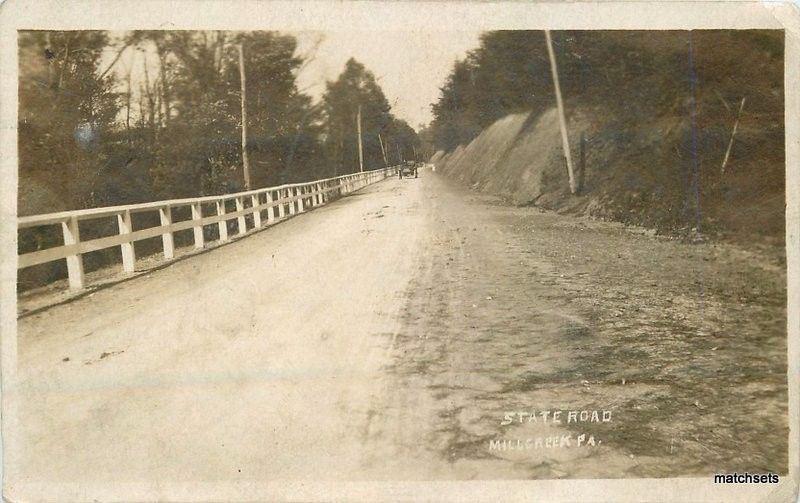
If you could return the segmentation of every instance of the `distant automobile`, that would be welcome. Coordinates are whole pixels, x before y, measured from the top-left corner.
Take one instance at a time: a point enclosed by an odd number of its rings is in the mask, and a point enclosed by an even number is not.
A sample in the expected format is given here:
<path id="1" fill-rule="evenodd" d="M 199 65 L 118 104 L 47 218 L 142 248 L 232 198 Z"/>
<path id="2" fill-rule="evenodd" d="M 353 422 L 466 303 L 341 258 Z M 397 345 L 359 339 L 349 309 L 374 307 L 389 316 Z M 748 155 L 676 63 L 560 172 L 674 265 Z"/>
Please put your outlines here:
<path id="1" fill-rule="evenodd" d="M 407 161 L 398 167 L 398 175 L 401 180 L 404 177 L 411 177 L 412 173 L 414 178 L 418 178 L 418 168 L 420 163 L 417 163 L 413 161 Z"/>

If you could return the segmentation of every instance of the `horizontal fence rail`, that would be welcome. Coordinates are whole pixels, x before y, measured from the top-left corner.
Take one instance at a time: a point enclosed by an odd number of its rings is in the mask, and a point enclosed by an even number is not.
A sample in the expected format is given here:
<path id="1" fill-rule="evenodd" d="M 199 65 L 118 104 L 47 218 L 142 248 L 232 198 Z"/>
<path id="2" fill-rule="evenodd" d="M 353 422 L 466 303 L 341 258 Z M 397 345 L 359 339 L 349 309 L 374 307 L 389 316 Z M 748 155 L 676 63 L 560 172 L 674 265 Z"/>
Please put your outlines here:
<path id="1" fill-rule="evenodd" d="M 18 230 L 46 226 L 61 225 L 64 244 L 18 255 L 18 269 L 66 259 L 69 288 L 82 289 L 85 285 L 82 254 L 114 247 L 120 247 L 123 272 L 129 274 L 134 272 L 136 258 L 133 244 L 137 241 L 161 236 L 164 260 L 174 259 L 175 248 L 173 234 L 179 231 L 193 229 L 195 250 L 205 248 L 204 226 L 218 224 L 220 243 L 228 240 L 228 221 L 237 219 L 237 235 L 242 235 L 283 220 L 317 206 L 323 205 L 335 197 L 347 194 L 384 179 L 396 171 L 396 166 L 383 169 L 356 173 L 311 182 L 290 184 L 216 196 L 209 196 L 109 207 L 94 208 L 22 217 L 18 218 Z M 116 216 L 118 233 L 114 235 L 81 241 L 79 223 L 83 221 Z M 133 229 L 131 214 L 157 211 L 161 225 L 137 230 Z M 172 222 L 172 210 L 180 207 L 191 207 L 191 219 L 177 222 Z M 203 205 L 217 207 L 214 215 L 203 215 Z M 229 212 L 226 207 L 227 201 L 235 201 L 235 211 Z M 253 229 L 247 229 L 247 215 L 252 215 Z"/>

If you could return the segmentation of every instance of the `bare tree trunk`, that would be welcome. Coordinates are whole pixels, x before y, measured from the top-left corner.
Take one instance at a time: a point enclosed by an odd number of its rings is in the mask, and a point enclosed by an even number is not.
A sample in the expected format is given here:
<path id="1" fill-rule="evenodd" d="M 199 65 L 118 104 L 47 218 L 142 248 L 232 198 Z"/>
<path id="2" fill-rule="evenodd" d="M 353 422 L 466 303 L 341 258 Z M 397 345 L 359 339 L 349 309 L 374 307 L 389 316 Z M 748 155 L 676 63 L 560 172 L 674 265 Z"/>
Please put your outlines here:
<path id="1" fill-rule="evenodd" d="M 65 71 L 67 66 L 69 62 L 70 48 L 70 44 L 71 40 L 68 32 L 65 36 L 66 40 L 65 44 L 64 57 L 60 70 L 57 88 L 59 89 L 62 87 Z"/>
<path id="2" fill-rule="evenodd" d="M 162 116 L 161 89 L 162 85 L 159 78 L 154 83 L 154 98 L 155 108 L 156 122 L 155 137 L 157 141 L 158 136 L 158 132 L 163 124 L 162 120 Z"/>
<path id="3" fill-rule="evenodd" d="M 242 153 L 243 169 L 245 189 L 247 190 L 251 189 L 250 169 L 247 148 L 247 122 L 246 91 L 246 77 L 244 55 L 243 45 L 241 43 L 237 45 L 239 56 L 239 63 L 241 87 L 241 105 L 242 135 Z"/>
<path id="4" fill-rule="evenodd" d="M 149 74 L 147 66 L 147 59 L 145 55 L 143 64 L 145 81 L 144 83 L 146 94 L 148 108 L 147 117 L 147 121 L 151 128 L 155 129 L 155 106 L 153 92 L 150 85 Z"/>
<path id="5" fill-rule="evenodd" d="M 140 129 L 144 130 L 146 123 L 146 113 L 145 109 L 144 100 L 145 93 L 142 85 L 140 83 L 139 90 L 139 112 L 140 118 L 139 116 Z"/>
<path id="6" fill-rule="evenodd" d="M 48 61 L 48 88 L 52 89 L 53 85 L 53 81 L 54 73 L 53 65 L 55 57 L 55 53 L 53 49 L 51 37 L 51 33 L 47 30 L 45 37 L 47 49 L 50 55 L 47 57 Z"/>
<path id="7" fill-rule="evenodd" d="M 130 129 L 131 107 L 132 96 L 132 92 L 131 71 L 129 70 L 126 76 L 127 89 L 126 96 L 126 129 L 129 133 Z"/>
<path id="8" fill-rule="evenodd" d="M 212 57 L 213 57 L 214 68 L 215 72 L 219 75 L 222 71 L 222 66 L 224 50 L 224 47 L 226 39 L 225 33 L 222 31 L 216 31 Z"/>
<path id="9" fill-rule="evenodd" d="M 102 79 L 114 66 L 118 61 L 121 57 L 125 50 L 133 43 L 127 41 L 123 46 L 117 53 L 114 58 L 100 75 L 98 78 L 98 80 Z"/>
<path id="10" fill-rule="evenodd" d="M 169 125 L 171 111 L 169 87 L 166 72 L 166 59 L 167 55 L 163 47 L 157 44 L 157 50 L 159 59 L 161 86 L 161 101 L 164 107 L 163 118 L 165 128 Z"/>

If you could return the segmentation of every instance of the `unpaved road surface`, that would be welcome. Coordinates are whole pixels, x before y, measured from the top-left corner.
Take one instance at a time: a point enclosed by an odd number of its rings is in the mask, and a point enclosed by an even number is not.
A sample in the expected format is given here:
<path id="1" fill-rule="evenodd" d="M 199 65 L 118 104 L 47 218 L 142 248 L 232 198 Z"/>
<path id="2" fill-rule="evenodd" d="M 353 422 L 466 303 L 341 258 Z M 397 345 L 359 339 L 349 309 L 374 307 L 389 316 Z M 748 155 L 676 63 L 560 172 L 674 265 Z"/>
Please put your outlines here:
<path id="1" fill-rule="evenodd" d="M 700 476 L 729 471 L 787 472 L 785 276 L 779 252 L 762 254 L 716 244 L 691 245 L 640 234 L 618 225 L 505 206 L 488 197 L 475 195 L 426 170 L 418 179 L 390 180 L 241 240 L 19 320 L 18 384 L 8 392 L 16 400 L 18 436 L 8 439 L 9 495 L 36 484 L 71 484 L 72 488 L 143 482 L 155 485 L 194 481 L 499 479 Z M 524 420 L 503 425 L 508 412 L 534 413 L 564 411 L 561 422 Z M 566 422 L 569 411 L 586 411 L 586 421 Z M 607 414 L 606 421 L 591 421 L 591 411 Z"/>

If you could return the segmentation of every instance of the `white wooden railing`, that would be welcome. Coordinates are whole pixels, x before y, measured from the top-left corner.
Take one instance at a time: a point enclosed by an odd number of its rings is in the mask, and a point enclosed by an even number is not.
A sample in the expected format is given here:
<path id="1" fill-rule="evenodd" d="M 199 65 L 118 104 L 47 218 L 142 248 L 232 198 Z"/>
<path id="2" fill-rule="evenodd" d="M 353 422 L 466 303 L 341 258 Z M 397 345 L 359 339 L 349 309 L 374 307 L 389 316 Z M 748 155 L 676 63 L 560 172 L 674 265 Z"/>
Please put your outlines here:
<path id="1" fill-rule="evenodd" d="M 21 217 L 17 220 L 19 229 L 61 224 L 63 234 L 63 245 L 18 255 L 18 269 L 59 260 L 66 259 L 69 285 L 71 289 L 82 289 L 84 285 L 83 254 L 117 246 L 121 248 L 123 272 L 127 274 L 134 272 L 136 258 L 133 243 L 161 235 L 164 260 L 174 259 L 175 249 L 173 234 L 181 230 L 194 229 L 194 249 L 202 249 L 205 245 L 203 226 L 218 224 L 220 242 L 229 240 L 227 221 L 237 219 L 239 236 L 291 217 L 313 207 L 325 204 L 336 195 L 344 195 L 381 180 L 394 173 L 396 168 L 391 167 L 305 183 L 289 184 L 223 195 L 161 201 L 110 207 L 95 208 Z M 79 225 L 81 221 L 116 216 L 118 225 L 118 234 L 81 242 Z M 133 231 L 131 214 L 142 212 L 158 212 L 161 225 Z M 172 209 L 177 207 L 191 207 L 191 219 L 177 222 L 172 222 Z M 216 204 L 215 215 L 203 216 L 202 204 Z M 234 199 L 236 211 L 227 213 L 225 203 Z M 247 230 L 246 215 L 253 215 L 253 228 Z"/>

